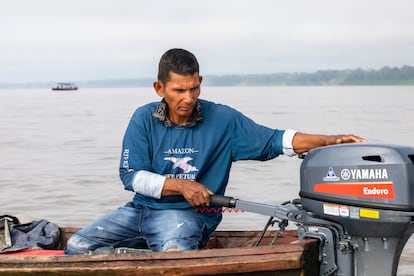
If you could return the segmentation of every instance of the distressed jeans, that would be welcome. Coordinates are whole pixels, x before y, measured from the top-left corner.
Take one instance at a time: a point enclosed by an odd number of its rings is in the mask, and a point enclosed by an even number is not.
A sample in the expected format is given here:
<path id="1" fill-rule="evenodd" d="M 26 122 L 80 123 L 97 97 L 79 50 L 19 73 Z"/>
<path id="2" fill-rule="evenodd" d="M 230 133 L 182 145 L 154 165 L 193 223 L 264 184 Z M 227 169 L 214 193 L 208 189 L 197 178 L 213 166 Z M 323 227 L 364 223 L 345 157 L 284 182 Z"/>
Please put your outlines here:
<path id="1" fill-rule="evenodd" d="M 208 240 L 210 234 L 196 212 L 192 209 L 155 210 L 134 208 L 131 202 L 108 214 L 103 216 L 84 228 L 73 234 L 68 241 L 65 250 L 65 254 L 87 254 L 92 253 L 96 248 L 107 247 L 115 248 L 119 247 L 140 248 L 148 248 L 154 251 L 165 251 L 169 249 L 180 250 L 192 250 L 202 248 Z"/>

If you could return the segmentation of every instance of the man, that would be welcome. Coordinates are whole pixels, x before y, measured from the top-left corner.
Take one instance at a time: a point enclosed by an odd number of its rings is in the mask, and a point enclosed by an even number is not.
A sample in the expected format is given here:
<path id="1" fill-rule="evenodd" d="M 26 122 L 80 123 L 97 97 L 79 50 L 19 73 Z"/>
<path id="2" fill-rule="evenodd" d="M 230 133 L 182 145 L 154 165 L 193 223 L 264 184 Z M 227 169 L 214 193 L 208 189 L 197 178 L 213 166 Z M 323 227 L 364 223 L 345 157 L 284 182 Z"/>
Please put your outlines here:
<path id="1" fill-rule="evenodd" d="M 65 250 L 65 254 L 80 254 L 93 252 L 97 248 L 133 247 L 147 246 L 154 251 L 201 249 L 222 219 L 221 213 L 197 213 L 195 206 L 209 206 L 211 194 L 224 194 L 228 181 L 231 163 L 238 160 L 270 160 L 281 154 L 290 156 L 307 151 L 316 147 L 349 142 L 363 142 L 365 139 L 352 135 L 316 135 L 300 133 L 293 130 L 275 130 L 257 124 L 239 112 L 227 106 L 213 103 L 199 98 L 202 78 L 199 74 L 199 67 L 196 57 L 191 53 L 183 49 L 170 49 L 162 56 L 159 65 L 158 79 L 153 85 L 156 92 L 162 99 L 160 103 L 151 103 L 138 108 L 131 119 L 124 137 L 120 168 L 120 177 L 126 189 L 135 192 L 133 200 L 122 207 L 103 217 L 76 233 L 71 237 Z"/>

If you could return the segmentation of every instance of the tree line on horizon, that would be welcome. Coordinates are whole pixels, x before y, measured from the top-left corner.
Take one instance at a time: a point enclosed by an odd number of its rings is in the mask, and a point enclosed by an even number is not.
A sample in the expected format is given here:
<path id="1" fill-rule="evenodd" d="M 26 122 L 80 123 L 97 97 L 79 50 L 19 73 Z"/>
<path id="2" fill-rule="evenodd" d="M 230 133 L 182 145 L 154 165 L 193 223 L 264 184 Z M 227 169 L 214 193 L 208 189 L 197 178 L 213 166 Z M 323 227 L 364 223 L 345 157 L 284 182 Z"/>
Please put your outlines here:
<path id="1" fill-rule="evenodd" d="M 342 70 L 322 70 L 311 73 L 285 73 L 263 74 L 241 75 L 211 76 L 205 76 L 203 84 L 214 86 L 302 86 L 338 85 L 414 85 L 414 67 L 405 65 L 400 68 L 387 66 L 377 70 L 352 69 Z"/>
<path id="2" fill-rule="evenodd" d="M 206 75 L 203 79 L 203 85 L 208 86 L 296 86 L 349 85 L 414 85 L 414 67 L 405 65 L 399 68 L 387 66 L 377 70 L 371 69 L 322 70 L 311 73 L 284 73 L 262 74 L 236 75 Z M 151 87 L 154 79 L 146 78 L 135 79 L 117 79 L 97 80 L 83 81 L 75 82 L 79 88 L 88 88 L 137 87 Z M 57 83 L 52 82 L 34 82 L 30 83 L 0 83 L 0 88 L 4 89 L 23 88 L 50 88 Z"/>

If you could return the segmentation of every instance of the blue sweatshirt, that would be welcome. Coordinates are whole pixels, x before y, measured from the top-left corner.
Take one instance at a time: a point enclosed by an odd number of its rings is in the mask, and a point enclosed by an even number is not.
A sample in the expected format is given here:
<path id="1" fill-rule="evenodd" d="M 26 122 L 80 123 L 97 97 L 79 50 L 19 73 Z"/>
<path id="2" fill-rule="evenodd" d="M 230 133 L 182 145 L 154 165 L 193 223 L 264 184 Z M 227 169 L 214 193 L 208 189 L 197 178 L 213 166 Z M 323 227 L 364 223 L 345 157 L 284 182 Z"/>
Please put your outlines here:
<path id="1" fill-rule="evenodd" d="M 133 185 L 134 175 L 137 171 L 144 170 L 170 177 L 196 181 L 204 185 L 215 194 L 223 195 L 227 185 L 232 162 L 240 160 L 267 160 L 272 159 L 283 153 L 282 138 L 284 131 L 271 129 L 256 123 L 231 107 L 199 99 L 202 119 L 193 126 L 185 127 L 172 125 L 168 126 L 152 115 L 160 104 L 155 102 L 139 107 L 133 115 L 126 130 L 124 138 L 120 166 L 120 177 L 126 190 L 133 191 Z M 136 193 L 133 199 L 134 206 L 155 209 L 174 209 L 193 208 L 182 196 L 166 196 L 159 199 Z M 210 230 L 214 230 L 221 220 L 221 213 L 201 213 L 200 217 Z"/>

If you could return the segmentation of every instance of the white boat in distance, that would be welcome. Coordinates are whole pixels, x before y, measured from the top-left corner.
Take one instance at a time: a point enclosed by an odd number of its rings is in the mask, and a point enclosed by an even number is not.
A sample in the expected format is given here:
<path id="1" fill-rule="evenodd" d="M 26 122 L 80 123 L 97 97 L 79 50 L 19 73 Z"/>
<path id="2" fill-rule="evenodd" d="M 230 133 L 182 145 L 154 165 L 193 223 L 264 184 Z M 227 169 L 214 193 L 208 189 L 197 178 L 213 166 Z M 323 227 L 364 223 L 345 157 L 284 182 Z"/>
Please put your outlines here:
<path id="1" fill-rule="evenodd" d="M 66 83 L 60 82 L 62 83 L 57 83 L 56 86 L 52 87 L 52 90 L 78 90 L 78 87 L 73 83 Z"/>

